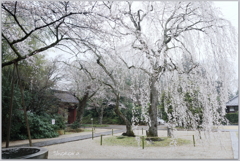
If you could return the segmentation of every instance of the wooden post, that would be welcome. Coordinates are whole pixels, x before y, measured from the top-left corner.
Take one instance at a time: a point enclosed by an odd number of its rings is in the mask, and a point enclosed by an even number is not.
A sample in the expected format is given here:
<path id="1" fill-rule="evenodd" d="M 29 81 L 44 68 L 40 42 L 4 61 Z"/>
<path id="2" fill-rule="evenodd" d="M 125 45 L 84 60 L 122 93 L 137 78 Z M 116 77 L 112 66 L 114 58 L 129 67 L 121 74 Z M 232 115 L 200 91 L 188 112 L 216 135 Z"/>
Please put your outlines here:
<path id="1" fill-rule="evenodd" d="M 167 136 L 171 138 L 173 137 L 173 128 L 171 127 L 167 127 Z"/>
<path id="2" fill-rule="evenodd" d="M 142 136 L 142 149 L 144 149 L 144 136 Z"/>
<path id="3" fill-rule="evenodd" d="M 92 141 L 94 136 L 93 131 L 93 127 L 92 129 Z"/>
<path id="4" fill-rule="evenodd" d="M 193 142 L 195 148 L 195 139 L 193 134 Z"/>
<path id="5" fill-rule="evenodd" d="M 100 145 L 102 145 L 102 134 L 101 136 Z"/>

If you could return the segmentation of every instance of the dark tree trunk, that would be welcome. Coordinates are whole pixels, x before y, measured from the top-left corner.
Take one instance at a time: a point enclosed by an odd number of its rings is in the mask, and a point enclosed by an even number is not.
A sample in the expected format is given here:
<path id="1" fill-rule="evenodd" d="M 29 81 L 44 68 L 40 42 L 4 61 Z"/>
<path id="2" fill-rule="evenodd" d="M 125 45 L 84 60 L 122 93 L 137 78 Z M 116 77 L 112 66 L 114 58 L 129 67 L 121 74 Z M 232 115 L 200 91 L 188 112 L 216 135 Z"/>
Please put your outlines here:
<path id="1" fill-rule="evenodd" d="M 32 146 L 31 135 L 29 126 L 27 114 L 27 110 L 25 105 L 24 96 L 23 89 L 20 78 L 18 68 L 18 66 L 16 66 L 17 73 L 19 81 L 19 84 L 21 92 L 22 106 L 24 110 L 24 117 L 26 125 L 27 131 L 29 142 L 29 146 L 31 147 Z"/>
<path id="2" fill-rule="evenodd" d="M 115 111 L 118 116 L 125 122 L 126 126 L 126 130 L 127 130 L 125 134 L 125 135 L 130 136 L 135 136 L 134 132 L 133 132 L 131 123 L 128 120 L 121 112 L 119 109 L 119 98 L 120 100 L 119 94 L 115 87 L 117 87 L 117 83 L 115 79 L 112 75 L 100 61 L 101 57 L 96 54 L 97 58 L 98 56 L 97 62 L 102 68 L 105 72 L 110 78 L 112 81 L 114 85 L 114 87 L 111 85 L 107 83 L 103 83 L 112 89 L 115 96 L 116 96 L 116 100 Z"/>
<path id="3" fill-rule="evenodd" d="M 99 114 L 99 124 L 102 125 L 103 116 L 104 108 L 101 104 L 100 110 L 98 114 Z"/>
<path id="4" fill-rule="evenodd" d="M 134 132 L 133 132 L 131 123 L 130 122 L 125 116 L 126 115 L 123 115 L 119 108 L 119 98 L 120 100 L 119 96 L 119 94 L 117 97 L 115 109 L 116 114 L 125 122 L 126 126 L 126 133 L 123 135 L 130 136 L 135 136 Z"/>
<path id="5" fill-rule="evenodd" d="M 10 137 L 11 129 L 12 113 L 13 105 L 14 89 L 14 84 L 15 78 L 14 80 L 14 75 L 16 64 L 14 64 L 13 72 L 12 76 L 11 87 L 11 97 L 9 109 L 9 115 L 8 113 L 9 117 L 7 129 L 7 135 L 6 144 L 6 148 L 10 147 L 9 146 Z"/>
<path id="6" fill-rule="evenodd" d="M 79 105 L 77 111 L 76 121 L 80 123 L 82 122 L 82 120 L 85 108 L 87 105 L 87 103 L 89 99 L 89 94 L 90 93 L 86 92 L 82 99 L 80 99 L 76 97 L 78 99 L 79 103 Z"/>
<path id="7" fill-rule="evenodd" d="M 155 77 L 152 77 L 150 80 L 150 100 L 149 115 L 151 122 L 150 120 L 149 126 L 149 130 L 147 132 L 147 136 L 150 137 L 158 137 L 158 133 L 157 128 L 158 125 L 157 120 L 157 113 L 158 97 L 159 95 L 155 85 L 157 80 Z"/>
<path id="8" fill-rule="evenodd" d="M 76 121 L 80 123 L 81 124 L 85 108 L 86 108 L 88 100 L 90 99 L 97 93 L 98 89 L 90 95 L 89 96 L 89 91 L 91 87 L 92 86 L 87 86 L 86 89 L 86 91 L 83 97 L 81 98 L 83 99 L 78 98 L 75 94 L 74 97 L 76 97 L 78 99 L 79 103 L 79 105 L 77 111 Z"/>

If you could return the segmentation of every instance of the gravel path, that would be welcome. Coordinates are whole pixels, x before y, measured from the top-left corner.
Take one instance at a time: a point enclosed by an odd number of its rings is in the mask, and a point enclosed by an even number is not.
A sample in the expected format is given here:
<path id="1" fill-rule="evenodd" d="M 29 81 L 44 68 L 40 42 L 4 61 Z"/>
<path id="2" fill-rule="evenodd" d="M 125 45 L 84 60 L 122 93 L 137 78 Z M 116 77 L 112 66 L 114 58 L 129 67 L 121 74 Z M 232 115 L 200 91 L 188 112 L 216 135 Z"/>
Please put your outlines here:
<path id="1" fill-rule="evenodd" d="M 234 159 L 230 134 L 229 132 L 221 132 L 219 133 L 215 132 L 211 133 L 210 137 L 202 135 L 202 139 L 198 138 L 195 132 L 191 131 L 176 131 L 176 138 L 182 138 L 192 140 L 192 135 L 195 135 L 196 141 L 196 145 L 195 147 L 191 144 L 181 146 L 157 147 L 146 147 L 143 149 L 140 147 L 132 147 L 114 146 L 110 146 L 104 145 L 104 139 L 102 147 L 100 144 L 100 138 L 89 139 L 78 141 L 60 144 L 48 146 L 44 146 L 49 150 L 48 159 Z M 167 134 L 166 131 L 159 130 L 158 132 L 160 137 L 166 137 Z M 134 134 L 140 135 L 142 134 L 142 130 L 136 130 Z M 110 136 L 103 136 L 106 137 L 112 137 Z M 120 133 L 114 135 L 120 135 Z"/>
<path id="2" fill-rule="evenodd" d="M 234 159 L 238 159 L 238 151 L 239 153 L 238 148 L 238 139 L 236 133 L 237 132 L 230 132 L 231 136 L 232 146 L 234 155 Z"/>

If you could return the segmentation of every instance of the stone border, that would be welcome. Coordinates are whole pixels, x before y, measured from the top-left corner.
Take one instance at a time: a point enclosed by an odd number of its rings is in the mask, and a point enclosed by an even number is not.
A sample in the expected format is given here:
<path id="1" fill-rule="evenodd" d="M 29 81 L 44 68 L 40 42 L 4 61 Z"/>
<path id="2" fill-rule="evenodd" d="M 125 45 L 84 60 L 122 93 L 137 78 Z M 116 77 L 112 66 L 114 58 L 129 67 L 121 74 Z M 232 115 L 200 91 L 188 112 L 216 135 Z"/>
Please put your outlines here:
<path id="1" fill-rule="evenodd" d="M 48 157 L 48 149 L 40 147 L 21 147 L 17 148 L 3 148 L 2 151 L 2 155 L 4 151 L 16 149 L 35 149 L 39 150 L 38 152 L 31 154 L 18 157 L 14 158 L 8 158 L 11 159 L 47 159 Z M 2 159 L 4 159 L 3 157 Z"/>

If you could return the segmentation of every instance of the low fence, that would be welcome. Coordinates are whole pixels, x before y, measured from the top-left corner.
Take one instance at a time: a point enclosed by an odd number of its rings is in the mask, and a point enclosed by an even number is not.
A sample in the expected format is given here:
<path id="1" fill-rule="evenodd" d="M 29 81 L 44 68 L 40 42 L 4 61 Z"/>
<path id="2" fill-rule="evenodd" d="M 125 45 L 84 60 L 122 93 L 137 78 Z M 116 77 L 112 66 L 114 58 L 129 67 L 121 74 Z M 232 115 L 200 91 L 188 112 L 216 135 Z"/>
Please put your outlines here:
<path id="1" fill-rule="evenodd" d="M 94 134 L 95 128 L 92 128 L 92 141 L 94 138 Z M 112 131 L 112 137 L 114 133 L 113 132 L 113 128 Z M 101 137 L 103 136 L 102 134 Z"/>
<path id="2" fill-rule="evenodd" d="M 142 149 L 146 148 L 145 147 L 145 146 L 144 142 L 145 138 L 150 138 L 148 139 L 152 138 L 156 138 L 156 139 L 160 137 L 150 137 L 140 136 L 141 140 Z M 193 144 L 194 148 L 196 145 L 195 136 L 193 135 L 183 135 L 186 136 L 192 136 Z M 100 135 L 100 145 L 103 145 L 103 136 L 106 136 L 104 135 Z M 92 140 L 94 137 L 94 130 L 92 127 Z M 142 136 L 143 134 L 143 127 L 142 129 Z M 113 135 L 113 128 L 112 130 L 112 137 Z"/>

